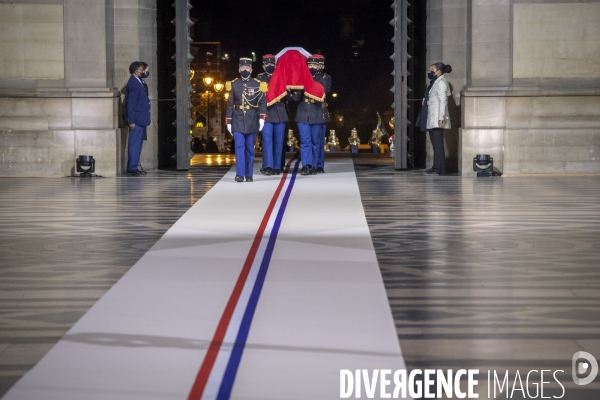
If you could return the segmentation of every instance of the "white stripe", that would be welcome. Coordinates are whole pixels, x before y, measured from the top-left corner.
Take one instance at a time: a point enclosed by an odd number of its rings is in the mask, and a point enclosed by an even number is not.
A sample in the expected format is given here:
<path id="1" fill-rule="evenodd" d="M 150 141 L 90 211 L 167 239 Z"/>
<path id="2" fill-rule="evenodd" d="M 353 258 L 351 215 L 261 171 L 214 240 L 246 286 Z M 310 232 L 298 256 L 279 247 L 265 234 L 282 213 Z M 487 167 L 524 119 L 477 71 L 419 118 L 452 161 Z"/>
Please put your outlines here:
<path id="1" fill-rule="evenodd" d="M 290 182 L 291 172 L 287 177 L 268 221 L 252 265 L 245 283 L 233 313 L 225 335 L 223 343 L 220 348 L 202 396 L 202 400 L 212 400 L 217 398 L 220 386 L 235 342 L 240 328 L 243 317 L 245 312 L 260 269 L 271 234 L 284 197 Z"/>

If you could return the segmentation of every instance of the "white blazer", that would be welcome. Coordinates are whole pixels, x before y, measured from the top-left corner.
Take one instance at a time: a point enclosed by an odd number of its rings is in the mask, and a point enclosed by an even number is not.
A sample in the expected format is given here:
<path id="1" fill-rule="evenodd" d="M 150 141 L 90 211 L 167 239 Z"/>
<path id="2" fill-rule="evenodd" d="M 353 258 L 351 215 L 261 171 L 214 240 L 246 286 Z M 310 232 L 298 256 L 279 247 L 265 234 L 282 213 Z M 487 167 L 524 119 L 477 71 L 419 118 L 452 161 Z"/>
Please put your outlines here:
<path id="1" fill-rule="evenodd" d="M 451 91 L 448 83 L 444 75 L 437 78 L 429 92 L 428 111 L 426 129 L 430 129 L 439 128 L 439 120 L 443 120 L 443 129 L 449 129 L 451 126 L 448 109 L 448 97 L 451 96 Z"/>

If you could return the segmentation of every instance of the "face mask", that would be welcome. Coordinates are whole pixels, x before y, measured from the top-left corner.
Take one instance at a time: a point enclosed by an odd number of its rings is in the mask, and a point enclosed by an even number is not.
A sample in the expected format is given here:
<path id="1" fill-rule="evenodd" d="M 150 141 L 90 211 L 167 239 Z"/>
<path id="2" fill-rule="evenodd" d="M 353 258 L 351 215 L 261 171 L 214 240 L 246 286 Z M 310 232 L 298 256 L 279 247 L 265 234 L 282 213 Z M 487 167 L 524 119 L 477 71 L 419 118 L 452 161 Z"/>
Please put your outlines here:
<path id="1" fill-rule="evenodd" d="M 245 79 L 249 77 L 250 75 L 250 71 L 246 70 L 242 70 L 240 73 L 242 77 L 243 78 Z"/>
<path id="2" fill-rule="evenodd" d="M 274 72 L 275 66 L 270 65 L 265 67 L 265 71 L 270 74 L 272 74 Z"/>
<path id="3" fill-rule="evenodd" d="M 437 77 L 435 73 L 436 72 L 430 71 L 427 76 L 430 80 L 434 80 L 438 78 Z"/>
<path id="4" fill-rule="evenodd" d="M 146 73 L 142 73 L 141 72 L 140 77 L 144 79 L 149 77 L 150 72 L 144 72 Z"/>
<path id="5" fill-rule="evenodd" d="M 313 74 L 317 74 L 318 70 L 317 68 L 309 68 L 309 72 L 310 70 L 311 74 L 315 75 Z"/>

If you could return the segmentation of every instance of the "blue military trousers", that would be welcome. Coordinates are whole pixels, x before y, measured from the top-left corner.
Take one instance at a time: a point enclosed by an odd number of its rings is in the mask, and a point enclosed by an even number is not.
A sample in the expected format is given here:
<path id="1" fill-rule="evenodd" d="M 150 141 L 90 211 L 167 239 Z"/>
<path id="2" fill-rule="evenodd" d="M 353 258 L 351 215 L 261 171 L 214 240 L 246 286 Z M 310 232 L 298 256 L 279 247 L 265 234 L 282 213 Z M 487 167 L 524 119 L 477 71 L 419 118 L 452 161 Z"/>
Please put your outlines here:
<path id="1" fill-rule="evenodd" d="M 277 123 L 273 123 L 265 122 L 262 132 L 263 160 L 263 167 L 265 168 L 280 169 L 281 167 L 284 135 L 285 129 L 285 122 Z"/>
<path id="2" fill-rule="evenodd" d="M 321 128 L 319 135 L 313 143 L 313 156 L 315 160 L 315 168 L 324 168 L 324 151 L 325 141 L 324 143 L 326 132 L 326 124 L 324 123 L 322 124 L 318 124 Z"/>
<path id="3" fill-rule="evenodd" d="M 137 171 L 142 150 L 142 146 L 146 128 L 137 124 L 134 129 L 129 131 L 128 140 L 128 154 L 127 171 Z"/>
<path id="4" fill-rule="evenodd" d="M 298 123 L 298 126 L 300 138 L 300 151 L 302 163 L 303 166 L 309 165 L 314 167 L 316 159 L 314 157 L 314 148 L 313 143 L 317 140 L 320 134 L 321 130 L 321 124 L 314 124 Z"/>
<path id="5" fill-rule="evenodd" d="M 245 134 L 237 132 L 234 132 L 236 162 L 236 175 L 247 177 L 253 177 L 253 166 L 255 153 L 254 148 L 256 137 L 256 133 L 249 133 Z"/>

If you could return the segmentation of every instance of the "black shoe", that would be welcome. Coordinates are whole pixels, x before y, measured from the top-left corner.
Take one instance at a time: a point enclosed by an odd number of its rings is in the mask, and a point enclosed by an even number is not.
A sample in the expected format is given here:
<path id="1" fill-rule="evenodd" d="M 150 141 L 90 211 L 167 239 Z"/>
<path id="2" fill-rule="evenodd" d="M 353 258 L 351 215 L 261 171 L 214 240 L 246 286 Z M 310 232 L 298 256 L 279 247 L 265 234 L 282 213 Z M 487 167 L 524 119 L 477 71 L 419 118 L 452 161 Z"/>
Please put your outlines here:
<path id="1" fill-rule="evenodd" d="M 266 167 L 264 174 L 269 176 L 272 175 L 273 175 L 273 169 L 269 167 L 267 169 Z"/>
<path id="2" fill-rule="evenodd" d="M 310 175 L 316 175 L 317 173 L 317 169 L 313 167 L 311 167 L 310 171 Z"/>
<path id="3" fill-rule="evenodd" d="M 316 172 L 319 173 L 323 173 L 325 172 L 324 169 L 325 168 L 317 168 Z"/>
<path id="4" fill-rule="evenodd" d="M 244 180 L 243 176 L 238 175 L 235 177 L 235 181 L 238 182 L 243 182 Z"/>
<path id="5" fill-rule="evenodd" d="M 260 173 L 264 175 L 266 171 L 266 169 L 265 168 L 261 168 L 260 171 Z"/>
<path id="6" fill-rule="evenodd" d="M 251 177 L 246 177 L 246 182 L 253 182 L 253 178 Z"/>
<path id="7" fill-rule="evenodd" d="M 138 168 L 137 172 L 141 174 L 146 175 L 147 173 L 141 166 L 140 164 L 138 167 Z"/>
<path id="8" fill-rule="evenodd" d="M 436 173 L 438 173 L 438 171 L 434 169 L 430 168 L 431 169 L 426 169 L 426 171 L 425 172 L 429 174 Z"/>
<path id="9" fill-rule="evenodd" d="M 311 170 L 311 166 L 309 165 L 304 165 L 301 170 L 301 175 L 309 175 Z"/>
<path id="10" fill-rule="evenodd" d="M 279 175 L 281 174 L 281 170 L 280 169 L 276 169 L 274 170 L 273 171 L 273 175 Z"/>
<path id="11" fill-rule="evenodd" d="M 126 172 L 126 176 L 139 176 L 140 174 L 140 172 L 136 170 L 131 170 L 133 171 L 128 171 Z"/>

